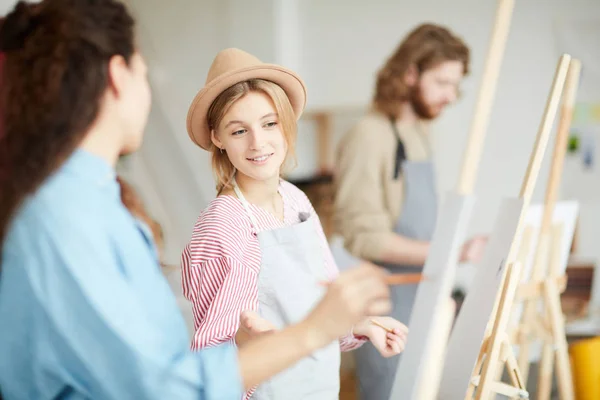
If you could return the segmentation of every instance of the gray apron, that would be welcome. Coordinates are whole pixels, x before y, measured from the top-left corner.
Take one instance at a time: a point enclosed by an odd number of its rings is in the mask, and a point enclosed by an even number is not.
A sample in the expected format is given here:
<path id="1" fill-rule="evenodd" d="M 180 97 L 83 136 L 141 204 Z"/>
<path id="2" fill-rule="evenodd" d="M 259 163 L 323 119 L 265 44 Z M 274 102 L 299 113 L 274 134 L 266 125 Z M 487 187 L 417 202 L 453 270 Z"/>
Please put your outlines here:
<path id="1" fill-rule="evenodd" d="M 403 179 L 403 206 L 394 230 L 398 234 L 414 239 L 427 241 L 431 239 L 434 232 L 437 215 L 437 202 L 434 167 L 431 161 L 409 161 L 404 158 L 404 147 L 394 123 L 392 123 L 398 142 L 396 173 L 395 177 Z M 387 359 L 382 356 L 369 341 L 355 352 L 356 366 L 360 400 L 389 400 L 401 354 Z M 418 284 L 391 286 L 391 296 L 394 307 L 389 315 L 408 326 L 417 290 Z M 423 266 L 397 265 L 383 265 L 390 273 L 413 273 L 422 271 Z M 410 332 L 407 344 L 410 345 Z"/>
<path id="2" fill-rule="evenodd" d="M 302 321 L 320 300 L 326 291 L 318 282 L 328 279 L 325 266 L 325 259 L 317 228 L 318 220 L 307 212 L 300 213 L 300 223 L 272 230 L 259 232 L 257 223 L 248 203 L 234 181 L 235 193 L 244 206 L 259 240 L 262 258 L 258 281 L 258 289 L 259 315 L 269 321 L 278 329 Z M 303 359 L 259 386 L 251 398 L 259 400 L 331 400 L 339 398 L 340 370 L 340 352 L 339 341 L 335 342 Z"/>

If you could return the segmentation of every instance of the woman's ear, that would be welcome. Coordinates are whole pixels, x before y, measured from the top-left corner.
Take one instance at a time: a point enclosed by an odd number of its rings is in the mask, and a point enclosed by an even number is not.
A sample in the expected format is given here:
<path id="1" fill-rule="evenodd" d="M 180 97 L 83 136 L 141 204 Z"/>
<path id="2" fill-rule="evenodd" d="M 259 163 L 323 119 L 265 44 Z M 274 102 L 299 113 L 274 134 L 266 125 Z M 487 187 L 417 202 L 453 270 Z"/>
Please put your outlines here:
<path id="1" fill-rule="evenodd" d="M 112 93 L 116 97 L 120 97 L 122 94 L 127 83 L 128 75 L 130 71 L 126 61 L 123 57 L 119 55 L 115 55 L 110 58 L 108 65 L 108 79 L 109 87 Z"/>
<path id="2" fill-rule="evenodd" d="M 220 141 L 216 132 L 214 129 L 211 129 L 211 140 L 213 144 L 217 147 L 221 149 L 223 149 L 223 145 L 221 141 Z"/>

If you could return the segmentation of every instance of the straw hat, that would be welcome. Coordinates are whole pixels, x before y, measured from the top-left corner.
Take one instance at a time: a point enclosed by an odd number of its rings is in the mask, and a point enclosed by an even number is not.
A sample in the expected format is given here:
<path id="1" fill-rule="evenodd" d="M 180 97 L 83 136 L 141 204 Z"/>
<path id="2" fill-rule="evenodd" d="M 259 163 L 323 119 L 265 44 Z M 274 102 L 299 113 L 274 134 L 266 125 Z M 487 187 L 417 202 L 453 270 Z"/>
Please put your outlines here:
<path id="1" fill-rule="evenodd" d="M 208 110 L 215 99 L 226 89 L 240 82 L 252 79 L 262 79 L 273 82 L 278 85 L 284 90 L 288 97 L 297 119 L 301 116 L 306 103 L 306 91 L 303 81 L 294 72 L 277 65 L 264 63 L 254 56 L 236 48 L 229 48 L 218 53 L 213 62 L 208 73 L 205 85 L 196 95 L 189 108 L 187 118 L 187 130 L 192 141 L 207 151 L 211 145 L 210 131 L 207 119 Z"/>

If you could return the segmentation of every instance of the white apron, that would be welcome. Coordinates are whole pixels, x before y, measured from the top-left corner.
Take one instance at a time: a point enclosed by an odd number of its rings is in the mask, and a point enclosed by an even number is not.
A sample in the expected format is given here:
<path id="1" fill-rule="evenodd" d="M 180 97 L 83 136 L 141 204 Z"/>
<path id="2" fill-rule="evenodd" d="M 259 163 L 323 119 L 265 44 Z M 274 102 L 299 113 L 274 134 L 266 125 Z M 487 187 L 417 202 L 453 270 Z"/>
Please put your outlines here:
<path id="1" fill-rule="evenodd" d="M 280 329 L 303 320 L 324 295 L 325 289 L 318 283 L 327 279 L 323 250 L 317 228 L 318 220 L 307 213 L 300 213 L 300 223 L 272 230 L 258 232 L 258 225 L 247 201 L 234 181 L 234 191 L 244 206 L 259 241 L 262 259 L 258 280 L 258 289 L 259 315 Z M 303 359 L 259 386 L 251 398 L 259 400 L 331 400 L 339 398 L 340 369 L 340 354 L 339 341 L 336 340 L 326 347 Z"/>

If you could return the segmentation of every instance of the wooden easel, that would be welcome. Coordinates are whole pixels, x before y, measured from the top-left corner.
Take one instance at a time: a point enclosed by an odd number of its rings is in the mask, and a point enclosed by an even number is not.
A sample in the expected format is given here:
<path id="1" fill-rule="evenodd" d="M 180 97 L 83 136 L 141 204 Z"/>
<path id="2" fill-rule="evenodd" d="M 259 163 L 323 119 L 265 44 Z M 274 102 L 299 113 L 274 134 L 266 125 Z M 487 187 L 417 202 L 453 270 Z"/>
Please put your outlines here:
<path id="1" fill-rule="evenodd" d="M 471 399 L 474 391 L 476 400 L 489 400 L 494 393 L 506 395 L 515 398 L 529 398 L 522 378 L 517 361 L 514 355 L 507 331 L 515 294 L 521 277 L 521 269 L 523 265 L 522 256 L 526 252 L 520 249 L 520 238 L 527 240 L 528 235 L 524 228 L 524 216 L 531 199 L 545 150 L 563 89 L 571 59 L 570 55 L 563 55 L 558 63 L 550 95 L 547 102 L 542 122 L 539 128 L 534 151 L 531 156 L 527 172 L 519 196 L 523 201 L 523 207 L 515 236 L 511 244 L 506 261 L 506 269 L 500 291 L 488 324 L 491 328 L 485 336 L 480 351 L 472 376 L 471 383 L 465 399 Z M 507 368 L 512 385 L 501 382 L 498 378 L 500 364 Z"/>
<path id="2" fill-rule="evenodd" d="M 419 400 L 433 400 L 437 398 L 439 384 L 447 342 L 455 314 L 455 304 L 451 297 L 451 291 L 458 260 L 459 250 L 463 243 L 471 212 L 475 199 L 473 195 L 474 186 L 486 132 L 489 121 L 507 39 L 515 0 L 498 0 L 496 13 L 475 110 L 471 124 L 460 177 L 456 188 L 444 201 L 432 240 L 430 252 L 423 268 L 423 277 L 417 293 L 410 321 L 404 321 L 410 326 L 409 341 L 412 345 L 406 349 L 399 364 L 390 399 Z M 407 279 L 407 275 L 394 275 L 389 276 L 388 284 L 403 284 Z"/>
<path id="3" fill-rule="evenodd" d="M 530 346 L 533 341 L 541 339 L 544 343 L 538 383 L 538 399 L 549 399 L 551 390 L 552 364 L 555 348 L 557 376 L 561 400 L 574 400 L 574 394 L 564 322 L 560 302 L 560 295 L 566 287 L 566 275 L 560 272 L 560 254 L 562 235 L 561 227 L 551 224 L 561 178 L 569 131 L 572 119 L 581 66 L 578 60 L 572 59 L 563 93 L 563 102 L 553 155 L 549 180 L 545 198 L 543 215 L 534 256 L 533 268 L 528 282 L 519 285 L 516 301 L 523 300 L 525 308 L 518 323 L 515 344 L 519 345 L 518 363 L 524 386 L 527 382 L 530 363 Z M 541 304 L 542 311 L 538 308 Z"/>

